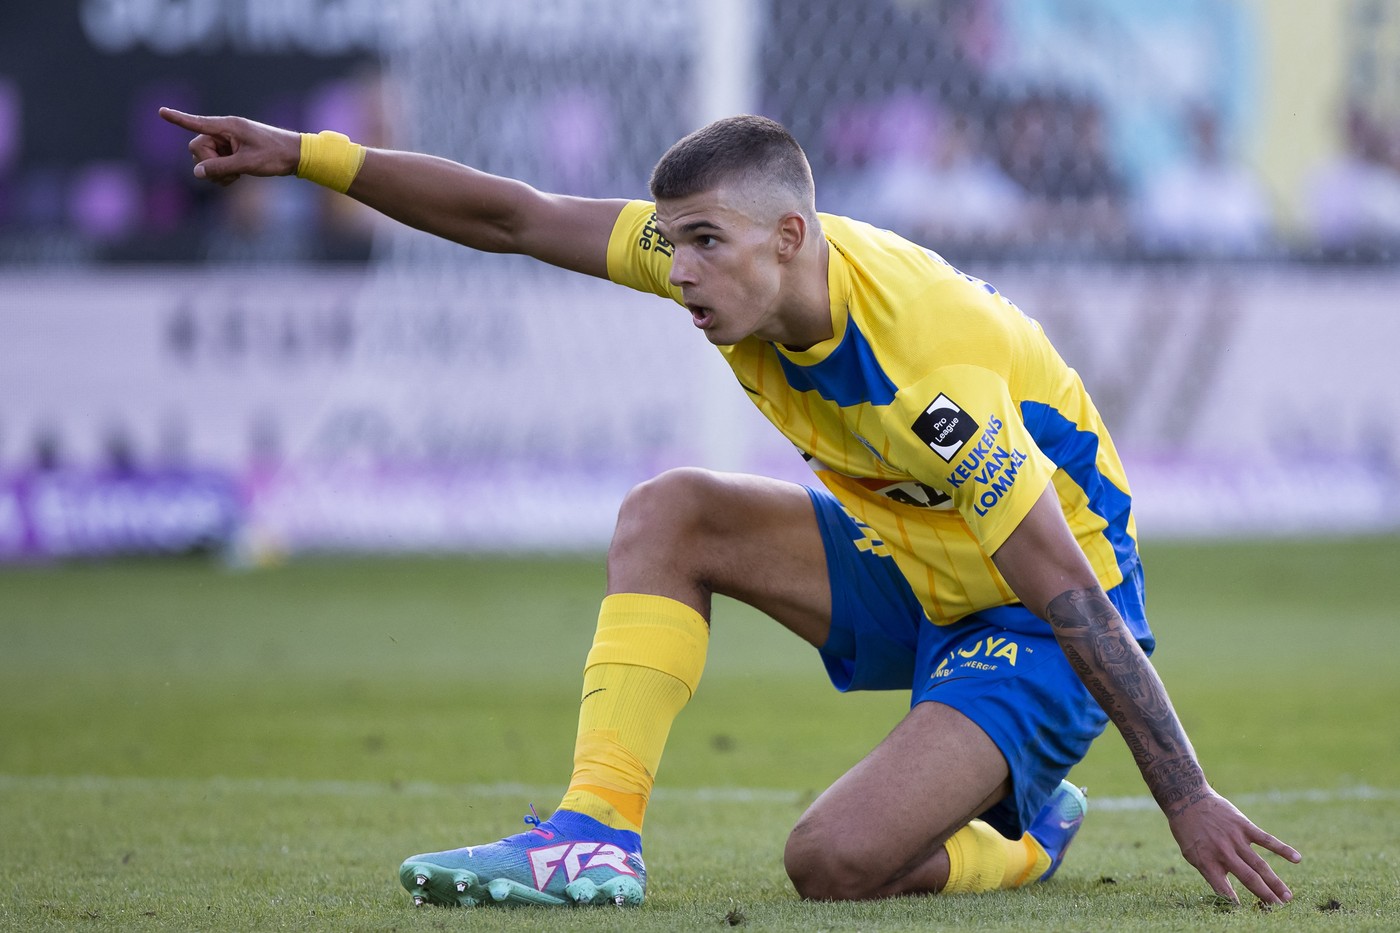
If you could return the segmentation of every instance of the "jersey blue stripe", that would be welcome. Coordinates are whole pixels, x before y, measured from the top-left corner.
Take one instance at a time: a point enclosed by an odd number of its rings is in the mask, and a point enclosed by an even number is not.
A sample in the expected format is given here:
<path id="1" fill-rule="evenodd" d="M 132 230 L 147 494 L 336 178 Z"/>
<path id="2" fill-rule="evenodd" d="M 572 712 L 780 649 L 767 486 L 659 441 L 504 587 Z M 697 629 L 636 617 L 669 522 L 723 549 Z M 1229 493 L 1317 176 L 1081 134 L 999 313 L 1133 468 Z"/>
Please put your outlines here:
<path id="1" fill-rule="evenodd" d="M 843 407 L 853 406 L 865 402 L 878 406 L 891 404 L 898 389 L 882 370 L 868 341 L 852 319 L 848 319 L 845 333 L 840 344 L 824 360 L 811 366 L 802 366 L 794 363 L 781 353 L 777 355 L 787 383 L 796 391 L 815 391 L 824 399 Z"/>
<path id="2" fill-rule="evenodd" d="M 1099 439 L 1096 434 L 1081 429 L 1057 410 L 1044 403 L 1025 401 L 1020 406 L 1023 419 L 1032 437 L 1043 452 L 1083 490 L 1088 498 L 1090 510 L 1108 522 L 1104 534 L 1112 545 L 1120 569 L 1126 573 L 1138 559 L 1136 545 L 1128 531 L 1131 499 L 1097 469 Z"/>

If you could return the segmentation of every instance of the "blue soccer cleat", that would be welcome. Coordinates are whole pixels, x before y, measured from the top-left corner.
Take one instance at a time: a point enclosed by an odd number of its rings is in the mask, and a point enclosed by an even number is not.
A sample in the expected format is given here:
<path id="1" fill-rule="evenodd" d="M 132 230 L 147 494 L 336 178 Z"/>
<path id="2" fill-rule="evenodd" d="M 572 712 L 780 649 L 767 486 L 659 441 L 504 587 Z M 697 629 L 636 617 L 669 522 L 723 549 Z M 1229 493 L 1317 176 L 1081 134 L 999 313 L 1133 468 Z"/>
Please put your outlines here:
<path id="1" fill-rule="evenodd" d="M 590 817 L 570 811 L 556 811 L 548 821 L 540 821 L 533 813 L 524 820 L 534 828 L 494 843 L 414 856 L 404 861 L 399 871 L 400 881 L 417 906 L 429 903 L 453 906 L 504 905 L 567 906 L 613 904 L 617 906 L 639 906 L 644 898 L 646 879 L 639 834 L 613 829 Z"/>
<path id="2" fill-rule="evenodd" d="M 1055 874 L 1080 827 L 1086 815 L 1087 803 L 1084 792 L 1069 781 L 1063 780 L 1034 818 L 1027 831 L 1045 850 L 1051 859 L 1051 864 L 1037 880 L 1041 882 L 1048 881 Z"/>

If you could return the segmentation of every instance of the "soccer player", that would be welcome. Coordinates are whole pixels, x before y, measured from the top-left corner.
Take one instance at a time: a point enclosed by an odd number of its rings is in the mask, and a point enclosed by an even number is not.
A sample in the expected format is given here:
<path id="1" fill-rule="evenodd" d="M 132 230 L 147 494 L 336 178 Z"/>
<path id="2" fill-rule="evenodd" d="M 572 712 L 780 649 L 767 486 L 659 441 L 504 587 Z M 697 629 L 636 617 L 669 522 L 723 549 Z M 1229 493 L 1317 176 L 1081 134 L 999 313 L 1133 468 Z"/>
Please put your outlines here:
<path id="1" fill-rule="evenodd" d="M 990 286 L 893 233 L 815 210 L 812 175 L 803 151 L 784 127 L 755 115 L 722 119 L 678 141 L 654 167 L 651 202 L 564 197 L 424 154 L 362 148 L 336 133 L 299 134 L 234 117 L 193 116 L 166 109 L 163 117 L 193 133 L 194 175 L 226 185 L 241 177 L 294 174 L 333 188 L 407 224 L 478 250 L 516 253 L 674 299 L 725 357 L 750 400 L 799 448 L 819 479 L 811 488 L 760 477 L 678 468 L 642 484 L 625 497 L 608 554 L 607 590 L 585 666 L 572 778 L 558 810 L 526 832 L 494 843 L 412 856 L 399 872 L 415 903 L 641 903 L 646 885 L 639 834 L 671 722 L 696 689 L 704 665 L 712 593 L 729 595 L 763 611 L 817 648 L 836 689 L 910 689 L 911 709 L 890 735 L 811 804 L 787 840 L 784 865 L 799 895 L 815 899 L 863 899 L 922 892 L 981 892 L 1047 880 L 1055 873 L 1085 814 L 1085 799 L 1064 777 L 1111 718 L 1123 735 L 1184 856 L 1219 895 L 1238 903 L 1231 875 L 1266 905 L 1289 901 L 1292 893 L 1254 846 L 1297 862 L 1300 854 L 1256 826 L 1210 786 L 1147 654 L 1151 649 L 1129 491 L 1114 445 L 1084 387 L 1034 322 Z"/>

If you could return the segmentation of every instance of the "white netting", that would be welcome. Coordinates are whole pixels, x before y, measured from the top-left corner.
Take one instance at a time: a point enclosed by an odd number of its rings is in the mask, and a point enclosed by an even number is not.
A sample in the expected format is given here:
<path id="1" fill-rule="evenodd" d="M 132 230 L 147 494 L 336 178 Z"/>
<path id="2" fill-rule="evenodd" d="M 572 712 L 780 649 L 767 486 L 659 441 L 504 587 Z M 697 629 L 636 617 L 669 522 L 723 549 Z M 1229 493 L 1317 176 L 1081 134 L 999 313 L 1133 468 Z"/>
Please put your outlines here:
<path id="1" fill-rule="evenodd" d="M 673 141 L 694 127 L 691 114 L 696 6 L 670 3 L 640 6 L 627 0 L 521 0 L 463 3 L 452 0 L 411 0 L 398 22 L 400 34 L 387 62 L 391 93 L 399 105 L 392 121 L 397 146 L 447 157 L 486 171 L 523 180 L 542 190 L 595 197 L 646 197 L 651 166 Z M 479 258 L 447 244 L 394 230 L 380 246 L 379 255 L 397 264 L 429 261 L 480 266 Z M 486 262 L 497 270 L 526 266 L 491 256 Z"/>
<path id="2" fill-rule="evenodd" d="M 786 123 L 807 149 L 818 181 L 819 207 L 882 223 L 961 256 L 1156 258 L 1292 256 L 1391 257 L 1400 238 L 1400 220 L 1390 203 L 1400 198 L 1400 2 L 1355 0 L 1321 9 L 1251 2 L 1132 3 L 1121 0 L 878 0 L 637 5 L 619 0 L 476 2 L 413 0 L 398 17 L 387 69 L 397 98 L 396 143 L 530 181 L 540 188 L 583 195 L 644 196 L 649 167 L 675 138 L 717 114 L 753 108 Z M 1318 62 L 1341 74 L 1311 82 L 1309 108 L 1328 110 L 1290 129 L 1279 108 L 1301 106 L 1291 88 L 1275 87 L 1291 60 L 1275 33 L 1299 40 L 1317 29 Z M 378 252 L 400 260 L 474 261 L 435 243 L 394 236 Z M 727 30 L 726 47 L 705 46 Z"/>

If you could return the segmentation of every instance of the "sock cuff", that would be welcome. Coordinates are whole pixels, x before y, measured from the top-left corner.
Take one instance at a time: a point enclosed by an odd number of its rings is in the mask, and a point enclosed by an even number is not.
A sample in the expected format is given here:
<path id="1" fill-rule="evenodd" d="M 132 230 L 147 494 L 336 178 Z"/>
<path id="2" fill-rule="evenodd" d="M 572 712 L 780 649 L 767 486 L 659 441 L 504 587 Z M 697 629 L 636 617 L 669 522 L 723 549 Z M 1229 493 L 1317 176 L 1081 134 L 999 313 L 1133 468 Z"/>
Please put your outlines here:
<path id="1" fill-rule="evenodd" d="M 995 830 L 981 820 L 973 820 L 948 839 L 944 845 L 949 861 L 949 876 L 941 894 L 959 894 L 980 893 L 998 889 L 1002 875 L 1004 859 L 996 858 L 1002 854 L 1005 841 Z"/>
<path id="2" fill-rule="evenodd" d="M 949 863 L 949 872 L 948 879 L 939 893 L 946 895 L 962 893 L 968 893 L 970 889 L 967 867 L 968 858 L 962 847 L 963 836 L 968 830 L 964 827 L 944 842 L 944 847 Z"/>
<path id="3" fill-rule="evenodd" d="M 628 593 L 609 595 L 602 601 L 594 641 L 585 665 L 585 670 L 599 664 L 623 664 L 646 668 L 668 674 L 682 682 L 693 696 L 702 675 L 708 646 L 709 628 L 703 617 L 692 608 L 676 600 L 661 596 Z"/>

